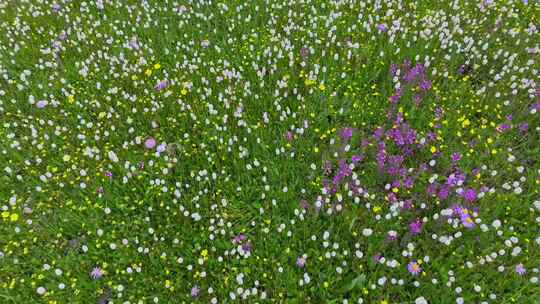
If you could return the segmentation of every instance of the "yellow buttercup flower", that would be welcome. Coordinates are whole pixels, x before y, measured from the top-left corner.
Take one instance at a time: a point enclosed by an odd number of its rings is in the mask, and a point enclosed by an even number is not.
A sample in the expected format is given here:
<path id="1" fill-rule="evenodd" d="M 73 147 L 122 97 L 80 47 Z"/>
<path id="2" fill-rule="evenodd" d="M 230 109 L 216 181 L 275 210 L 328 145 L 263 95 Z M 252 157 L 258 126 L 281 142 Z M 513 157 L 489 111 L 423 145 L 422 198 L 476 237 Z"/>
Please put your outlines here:
<path id="1" fill-rule="evenodd" d="M 204 258 L 208 256 L 208 251 L 209 250 L 205 249 L 201 251 L 200 255 Z"/>

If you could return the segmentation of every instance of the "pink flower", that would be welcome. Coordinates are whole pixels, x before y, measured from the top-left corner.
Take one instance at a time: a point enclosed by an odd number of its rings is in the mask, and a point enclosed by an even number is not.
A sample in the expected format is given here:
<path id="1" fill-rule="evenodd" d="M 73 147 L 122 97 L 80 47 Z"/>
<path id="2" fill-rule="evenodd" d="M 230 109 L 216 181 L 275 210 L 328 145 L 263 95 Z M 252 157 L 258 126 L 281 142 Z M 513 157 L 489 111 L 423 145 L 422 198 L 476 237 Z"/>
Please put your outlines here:
<path id="1" fill-rule="evenodd" d="M 291 131 L 287 131 L 284 135 L 285 139 L 288 141 L 292 141 L 293 139 L 293 133 Z"/>
<path id="2" fill-rule="evenodd" d="M 155 147 L 157 143 L 155 139 L 153 138 L 149 138 L 145 140 L 144 145 L 147 149 L 153 149 Z"/>
<path id="3" fill-rule="evenodd" d="M 418 263 L 414 260 L 407 265 L 407 270 L 413 275 L 418 275 L 422 270 Z"/>

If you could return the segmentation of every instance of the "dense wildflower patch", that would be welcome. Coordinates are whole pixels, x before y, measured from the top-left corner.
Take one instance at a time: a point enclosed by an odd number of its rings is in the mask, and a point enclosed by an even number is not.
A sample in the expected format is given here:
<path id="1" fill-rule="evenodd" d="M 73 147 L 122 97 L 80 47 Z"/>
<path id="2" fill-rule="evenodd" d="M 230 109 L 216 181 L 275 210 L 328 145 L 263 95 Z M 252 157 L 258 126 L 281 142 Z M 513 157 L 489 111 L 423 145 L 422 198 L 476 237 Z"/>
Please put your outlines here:
<path id="1" fill-rule="evenodd" d="M 0 303 L 538 303 L 540 299 L 540 78 L 539 1 L 313 1 L 69 1 L 24 1 L 0 1 Z"/>

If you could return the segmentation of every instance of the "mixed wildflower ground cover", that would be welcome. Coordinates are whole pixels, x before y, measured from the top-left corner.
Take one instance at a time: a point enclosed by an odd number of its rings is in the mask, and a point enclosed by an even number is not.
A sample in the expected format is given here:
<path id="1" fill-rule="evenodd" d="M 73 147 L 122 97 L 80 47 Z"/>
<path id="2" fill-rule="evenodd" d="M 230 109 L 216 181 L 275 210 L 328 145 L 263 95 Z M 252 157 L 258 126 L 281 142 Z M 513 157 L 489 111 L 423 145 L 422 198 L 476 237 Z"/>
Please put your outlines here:
<path id="1" fill-rule="evenodd" d="M 6 0 L 0 4 L 0 303 L 540 303 L 540 36 L 540 2 L 530 0 L 436 1 L 315 1 L 218 1 Z"/>

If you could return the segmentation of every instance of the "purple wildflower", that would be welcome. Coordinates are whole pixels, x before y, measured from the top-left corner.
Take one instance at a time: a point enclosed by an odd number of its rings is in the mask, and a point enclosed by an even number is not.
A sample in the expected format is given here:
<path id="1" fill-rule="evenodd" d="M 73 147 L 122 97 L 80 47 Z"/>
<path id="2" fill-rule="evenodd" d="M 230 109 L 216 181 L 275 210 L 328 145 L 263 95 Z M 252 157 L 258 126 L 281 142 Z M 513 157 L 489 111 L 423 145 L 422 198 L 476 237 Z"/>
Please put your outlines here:
<path id="1" fill-rule="evenodd" d="M 433 196 L 435 195 L 437 190 L 437 186 L 434 184 L 428 184 L 426 190 L 426 194 L 429 196 Z"/>
<path id="2" fill-rule="evenodd" d="M 413 275 L 418 275 L 422 270 L 422 269 L 419 265 L 415 260 L 412 260 L 407 266 L 407 270 Z"/>
<path id="3" fill-rule="evenodd" d="M 436 135 L 435 133 L 430 131 L 430 133 L 429 131 L 426 135 L 426 137 L 428 141 L 432 141 L 436 140 Z"/>
<path id="4" fill-rule="evenodd" d="M 486 0 L 482 1 L 482 6 L 485 7 L 489 7 L 493 5 L 494 1 L 492 0 Z"/>
<path id="5" fill-rule="evenodd" d="M 361 146 L 362 148 L 366 148 L 369 144 L 369 139 L 365 138 L 364 137 L 361 141 Z"/>
<path id="6" fill-rule="evenodd" d="M 307 57 L 309 53 L 309 51 L 306 47 L 302 47 L 300 50 L 300 55 L 303 59 L 307 58 Z"/>
<path id="7" fill-rule="evenodd" d="M 304 257 L 300 256 L 301 257 L 297 257 L 296 262 L 296 266 L 298 266 L 300 268 L 304 268 L 306 263 L 306 259 Z"/>
<path id="8" fill-rule="evenodd" d="M 435 116 L 437 119 L 441 119 L 443 117 L 444 113 L 443 108 L 439 106 L 437 107 L 436 107 L 434 112 Z"/>
<path id="9" fill-rule="evenodd" d="M 470 188 L 463 191 L 462 195 L 464 199 L 468 202 L 472 202 L 476 200 L 477 196 L 476 192 L 474 189 Z"/>
<path id="10" fill-rule="evenodd" d="M 529 127 L 528 123 L 524 122 L 526 123 L 521 123 L 518 128 L 519 128 L 519 131 L 523 133 L 526 133 L 528 131 L 528 127 Z"/>
<path id="11" fill-rule="evenodd" d="M 420 94 L 414 94 L 413 97 L 413 99 L 415 103 L 417 106 L 421 103 L 422 97 Z"/>
<path id="12" fill-rule="evenodd" d="M 387 240 L 390 241 L 395 241 L 397 238 L 397 232 L 395 231 L 389 231 L 387 234 Z"/>
<path id="13" fill-rule="evenodd" d="M 365 157 L 362 155 L 353 155 L 351 158 L 352 162 L 355 164 L 361 161 L 363 161 L 361 160 Z"/>
<path id="14" fill-rule="evenodd" d="M 97 280 L 101 278 L 103 275 L 104 274 L 102 269 L 99 267 L 94 267 L 91 272 L 90 275 L 90 276 L 93 280 Z"/>
<path id="15" fill-rule="evenodd" d="M 288 141 L 292 141 L 293 139 L 293 133 L 291 131 L 287 131 L 284 135 L 284 138 Z"/>
<path id="16" fill-rule="evenodd" d="M 462 75 L 466 74 L 469 70 L 471 68 L 467 65 L 463 64 L 459 66 L 458 71 L 459 74 Z"/>
<path id="17" fill-rule="evenodd" d="M 414 179 L 411 177 L 407 177 L 405 178 L 403 183 L 405 188 L 409 189 L 413 187 L 414 183 Z"/>
<path id="18" fill-rule="evenodd" d="M 466 213 L 461 216 L 461 222 L 465 228 L 471 229 L 472 228 L 475 226 L 474 222 L 472 218 L 469 214 Z"/>
<path id="19" fill-rule="evenodd" d="M 163 80 L 161 81 L 157 84 L 154 87 L 154 88 L 156 91 L 160 91 L 164 89 L 169 85 L 169 81 L 167 80 Z"/>
<path id="20" fill-rule="evenodd" d="M 165 151 L 167 146 L 167 144 L 163 143 L 161 144 L 156 147 L 156 151 L 159 153 L 161 153 Z"/>
<path id="21" fill-rule="evenodd" d="M 199 286 L 197 285 L 196 285 L 192 287 L 191 292 L 191 297 L 195 298 L 199 296 L 200 290 Z"/>
<path id="22" fill-rule="evenodd" d="M 534 103 L 529 107 L 530 111 L 536 111 L 536 112 L 540 111 L 540 101 L 538 101 Z"/>
<path id="23" fill-rule="evenodd" d="M 323 166 L 323 173 L 326 175 L 330 174 L 332 170 L 332 163 L 329 161 L 325 161 L 324 165 Z"/>
<path id="24" fill-rule="evenodd" d="M 438 197 L 441 201 L 446 199 L 448 197 L 449 193 L 448 188 L 450 187 L 446 186 L 442 186 L 439 190 L 437 194 Z"/>
<path id="25" fill-rule="evenodd" d="M 232 244 L 238 244 L 242 242 L 246 239 L 246 236 L 243 234 L 238 234 L 238 235 L 234 237 L 232 242 L 234 243 Z"/>
<path id="26" fill-rule="evenodd" d="M 386 162 L 387 156 L 386 149 L 385 151 L 385 146 L 384 142 L 382 142 L 378 144 L 378 151 L 376 155 L 376 159 L 378 166 L 380 170 L 383 170 Z"/>
<path id="27" fill-rule="evenodd" d="M 252 243 L 249 241 L 245 242 L 241 245 L 242 250 L 245 252 L 250 252 L 252 248 Z"/>
<path id="28" fill-rule="evenodd" d="M 309 208 L 309 204 L 308 203 L 305 199 L 301 199 L 300 202 L 300 204 L 299 205 L 301 209 L 307 209 Z"/>
<path id="29" fill-rule="evenodd" d="M 400 98 L 401 97 L 401 93 L 400 91 L 396 91 L 396 93 L 388 98 L 389 100 L 392 104 L 396 104 Z"/>
<path id="30" fill-rule="evenodd" d="M 410 69 L 404 76 L 404 80 L 409 83 L 414 81 L 414 80 L 418 79 L 418 77 L 424 74 L 424 66 L 421 64 L 417 64 L 414 68 Z"/>
<path id="31" fill-rule="evenodd" d="M 420 233 L 422 228 L 422 222 L 418 219 L 415 220 L 409 224 L 409 229 L 411 234 L 415 235 Z"/>
<path id="32" fill-rule="evenodd" d="M 392 76 L 392 77 L 396 75 L 398 67 L 397 64 L 393 63 L 390 66 L 390 72 Z"/>
<path id="33" fill-rule="evenodd" d="M 129 45 L 133 50 L 139 50 L 140 48 L 138 41 L 136 37 L 134 37 L 130 40 Z"/>
<path id="34" fill-rule="evenodd" d="M 373 135 L 375 138 L 380 139 L 380 138 L 384 133 L 384 129 L 382 127 L 378 127 L 374 132 Z"/>
<path id="35" fill-rule="evenodd" d="M 501 133 L 505 132 L 506 131 L 512 127 L 510 125 L 506 123 L 501 123 L 503 124 L 499 124 L 496 128 L 497 131 Z"/>
<path id="36" fill-rule="evenodd" d="M 522 275 L 526 274 L 526 269 L 522 263 L 515 265 L 515 272 L 520 275 Z"/>
<path id="37" fill-rule="evenodd" d="M 61 7 L 60 6 L 58 3 L 54 3 L 51 8 L 52 8 L 52 12 L 54 13 L 58 13 L 59 12 Z"/>
<path id="38" fill-rule="evenodd" d="M 48 103 L 46 100 L 39 100 L 36 104 L 37 108 L 41 109 L 45 107 Z"/>
<path id="39" fill-rule="evenodd" d="M 408 209 L 412 208 L 412 199 L 408 199 L 404 201 L 402 209 L 404 210 L 408 210 Z"/>
<path id="40" fill-rule="evenodd" d="M 376 26 L 379 32 L 385 32 L 387 30 L 387 26 L 386 25 L 381 23 L 382 24 L 379 24 Z"/>
<path id="41" fill-rule="evenodd" d="M 456 152 L 454 152 L 453 154 L 452 152 L 451 159 L 452 163 L 455 163 L 461 159 L 461 154 L 460 154 Z"/>
<path id="42" fill-rule="evenodd" d="M 431 81 L 427 80 L 428 79 L 424 79 L 420 82 L 419 86 L 422 91 L 428 91 L 431 87 L 432 86 Z"/>
<path id="43" fill-rule="evenodd" d="M 452 208 L 452 214 L 459 217 L 463 217 L 468 211 L 459 205 L 454 205 Z"/>
<path id="44" fill-rule="evenodd" d="M 353 133 L 353 129 L 348 127 L 347 128 L 343 128 L 340 132 L 340 136 L 343 141 L 347 141 L 351 138 Z"/>

